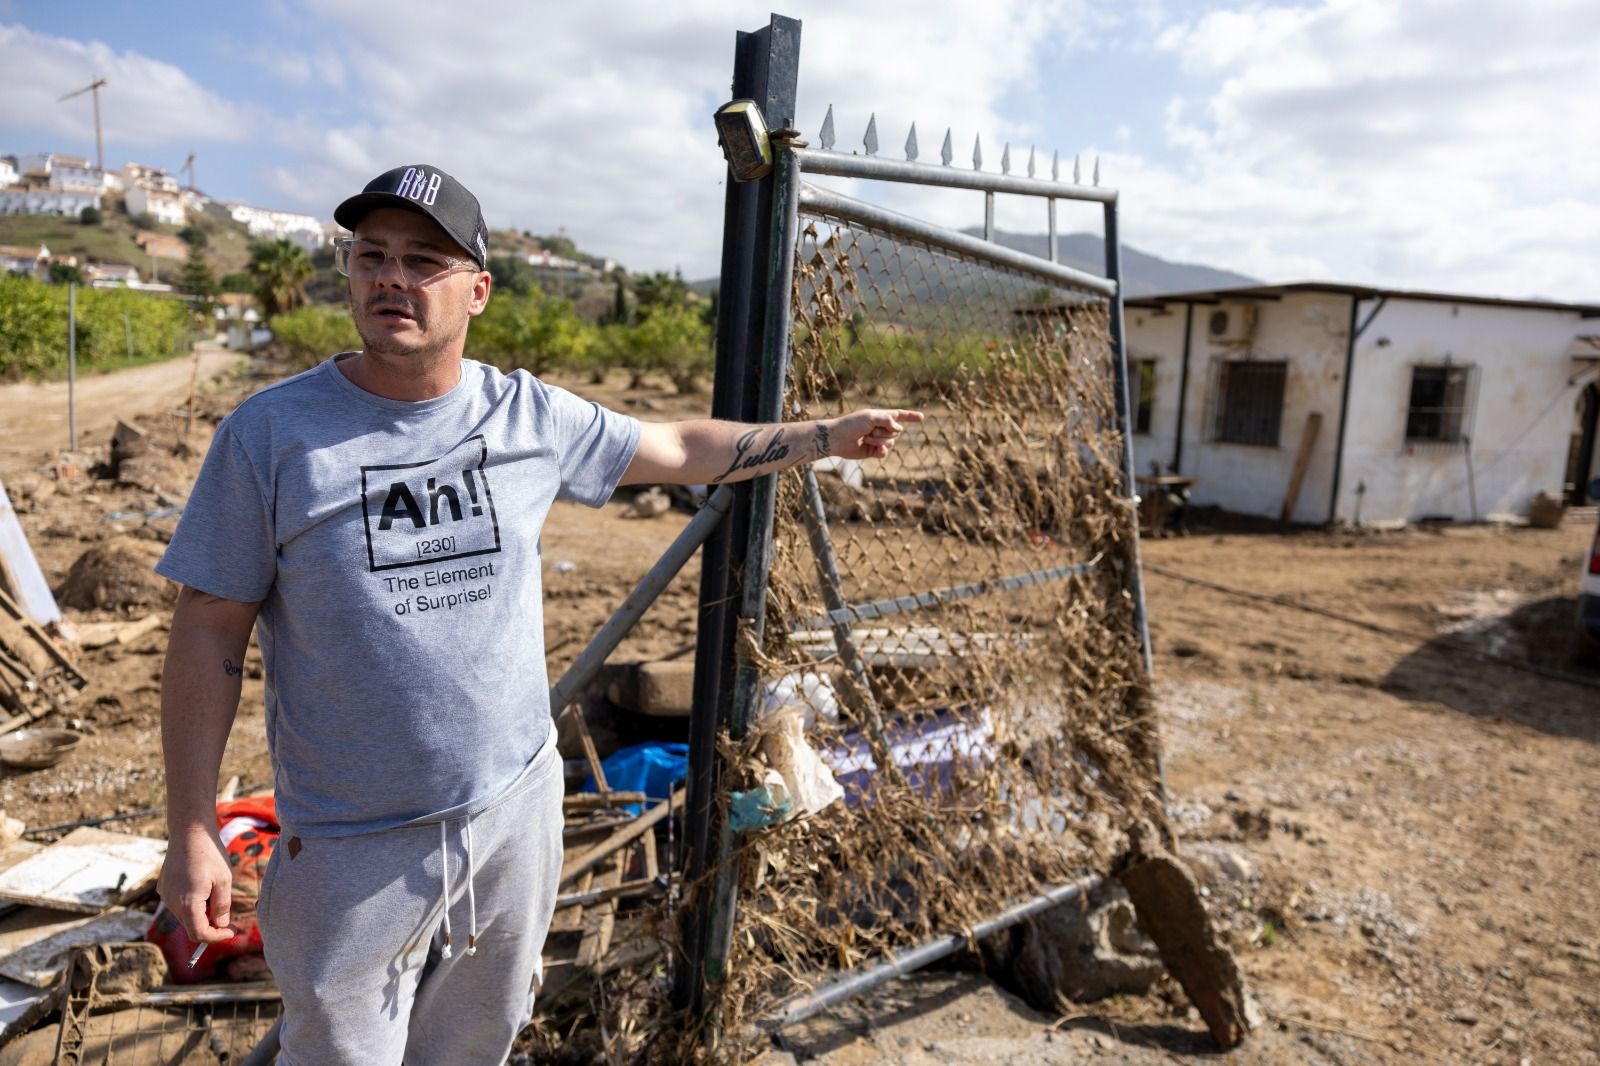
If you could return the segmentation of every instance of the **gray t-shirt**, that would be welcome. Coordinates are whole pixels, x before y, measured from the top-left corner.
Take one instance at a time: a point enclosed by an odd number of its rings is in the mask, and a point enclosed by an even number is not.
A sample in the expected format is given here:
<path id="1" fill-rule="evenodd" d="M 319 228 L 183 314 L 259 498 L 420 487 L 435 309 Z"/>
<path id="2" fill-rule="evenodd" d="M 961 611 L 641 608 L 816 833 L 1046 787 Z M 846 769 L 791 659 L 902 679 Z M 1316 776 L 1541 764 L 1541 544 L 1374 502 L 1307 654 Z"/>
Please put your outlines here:
<path id="1" fill-rule="evenodd" d="M 241 602 L 262 602 L 257 629 L 266 672 L 266 728 L 273 757 L 278 814 L 287 830 L 306 836 L 336 836 L 475 813 L 523 771 L 552 730 L 544 654 L 539 534 L 552 502 L 563 498 L 599 507 L 611 496 L 638 446 L 639 423 L 518 371 L 510 375 L 469 360 L 456 387 L 441 397 L 416 403 L 385 399 L 358 388 L 334 365 L 339 356 L 250 397 L 222 422 L 158 573 L 203 592 Z"/>

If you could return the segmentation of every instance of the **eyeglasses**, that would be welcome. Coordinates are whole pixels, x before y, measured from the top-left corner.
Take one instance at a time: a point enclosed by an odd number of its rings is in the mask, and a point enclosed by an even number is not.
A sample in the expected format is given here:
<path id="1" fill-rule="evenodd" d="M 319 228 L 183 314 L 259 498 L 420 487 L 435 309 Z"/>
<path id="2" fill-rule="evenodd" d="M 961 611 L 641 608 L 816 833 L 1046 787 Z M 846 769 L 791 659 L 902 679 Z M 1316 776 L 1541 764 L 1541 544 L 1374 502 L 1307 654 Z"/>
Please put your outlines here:
<path id="1" fill-rule="evenodd" d="M 335 267 L 340 274 L 357 280 L 368 281 L 380 276 L 390 258 L 395 260 L 406 283 L 412 286 L 424 286 L 464 268 L 478 270 L 477 264 L 471 260 L 433 252 L 424 251 L 393 253 L 376 244 L 353 237 L 338 237 L 333 240 Z"/>

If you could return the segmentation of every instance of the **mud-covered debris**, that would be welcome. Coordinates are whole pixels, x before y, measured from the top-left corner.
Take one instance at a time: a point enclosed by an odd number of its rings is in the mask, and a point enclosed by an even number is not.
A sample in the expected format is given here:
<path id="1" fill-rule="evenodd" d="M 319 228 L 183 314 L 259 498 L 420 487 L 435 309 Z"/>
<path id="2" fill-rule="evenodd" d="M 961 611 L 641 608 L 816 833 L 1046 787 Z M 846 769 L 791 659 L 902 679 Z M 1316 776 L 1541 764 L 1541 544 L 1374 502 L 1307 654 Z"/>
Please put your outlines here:
<path id="1" fill-rule="evenodd" d="M 177 586 L 154 573 L 154 566 L 165 549 L 157 542 L 121 535 L 89 548 L 72 565 L 57 596 L 63 605 L 81 610 L 143 608 L 170 606 L 176 601 Z"/>

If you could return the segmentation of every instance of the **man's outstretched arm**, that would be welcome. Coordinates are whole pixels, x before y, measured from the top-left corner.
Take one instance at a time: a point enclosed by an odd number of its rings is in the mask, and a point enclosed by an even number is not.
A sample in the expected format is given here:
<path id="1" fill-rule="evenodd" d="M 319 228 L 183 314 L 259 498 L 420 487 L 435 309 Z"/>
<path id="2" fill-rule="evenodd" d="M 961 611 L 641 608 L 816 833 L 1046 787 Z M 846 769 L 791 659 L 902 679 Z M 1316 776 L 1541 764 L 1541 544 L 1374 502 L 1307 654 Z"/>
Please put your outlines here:
<path id="1" fill-rule="evenodd" d="M 850 459 L 884 458 L 908 425 L 923 422 L 923 415 L 915 410 L 867 409 L 833 419 L 791 423 L 754 425 L 714 420 L 695 420 L 667 423 L 643 423 L 636 455 L 621 479 L 621 484 L 663 483 L 674 484 L 716 484 L 741 481 L 831 456 Z"/>
<path id="2" fill-rule="evenodd" d="M 184 586 L 175 608 L 162 682 L 161 726 L 167 797 L 168 847 L 158 886 L 160 896 L 195 941 L 214 942 L 230 939 L 231 873 L 218 837 L 215 803 L 221 760 L 239 702 L 243 660 L 260 604 L 232 602 Z"/>

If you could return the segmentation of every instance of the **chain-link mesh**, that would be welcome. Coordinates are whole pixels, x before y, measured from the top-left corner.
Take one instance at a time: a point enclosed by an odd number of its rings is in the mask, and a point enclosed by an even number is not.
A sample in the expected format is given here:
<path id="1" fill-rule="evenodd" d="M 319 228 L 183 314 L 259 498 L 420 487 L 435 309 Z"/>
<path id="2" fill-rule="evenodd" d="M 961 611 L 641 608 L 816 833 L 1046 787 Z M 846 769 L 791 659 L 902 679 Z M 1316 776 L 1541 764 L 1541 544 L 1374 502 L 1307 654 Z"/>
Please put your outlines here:
<path id="1" fill-rule="evenodd" d="M 730 1038 L 830 973 L 983 920 L 1047 887 L 1105 867 L 1122 825 L 1155 809 L 1155 743 L 1132 601 L 1123 589 L 1135 526 L 1124 496 L 1107 302 L 1015 269 L 951 254 L 840 218 L 803 215 L 795 265 L 792 363 L 784 415 L 791 420 L 828 417 L 864 406 L 918 408 L 928 416 L 883 461 L 781 475 L 763 647 L 743 647 L 760 664 L 765 694 L 748 742 L 723 746 L 734 791 L 770 784 L 795 745 L 774 742 L 786 730 L 819 753 L 846 795 L 825 810 L 739 837 L 742 882 L 726 981 L 717 989 L 719 1029 Z"/>

